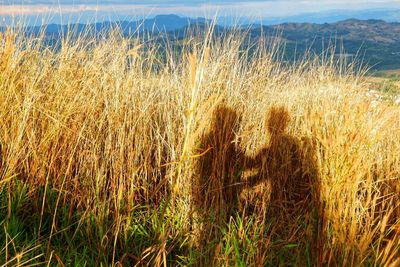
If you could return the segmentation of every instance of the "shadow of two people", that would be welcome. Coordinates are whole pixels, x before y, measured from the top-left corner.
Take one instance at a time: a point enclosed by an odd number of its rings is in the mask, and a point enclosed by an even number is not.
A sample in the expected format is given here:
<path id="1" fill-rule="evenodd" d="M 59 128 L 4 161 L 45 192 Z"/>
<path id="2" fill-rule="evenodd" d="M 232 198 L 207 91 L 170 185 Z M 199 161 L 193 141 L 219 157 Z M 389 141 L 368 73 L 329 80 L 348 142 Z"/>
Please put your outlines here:
<path id="1" fill-rule="evenodd" d="M 268 210 L 268 214 L 278 220 L 285 220 L 286 224 L 295 223 L 296 219 L 302 216 L 309 218 L 316 208 L 321 213 L 319 202 L 319 186 L 318 169 L 314 153 L 315 147 L 309 139 L 305 138 L 300 139 L 286 133 L 290 118 L 288 111 L 282 107 L 272 107 L 267 114 L 265 123 L 269 137 L 269 141 L 251 157 L 247 157 L 235 141 L 237 132 L 241 122 L 235 110 L 224 105 L 219 105 L 214 111 L 210 130 L 200 141 L 200 147 L 205 154 L 199 158 L 197 174 L 193 186 L 192 197 L 194 209 L 198 216 L 203 221 L 198 239 L 200 243 L 206 243 L 218 237 L 220 229 L 238 209 L 241 191 L 251 189 L 264 182 L 269 182 L 270 186 Z M 245 170 L 255 170 L 255 174 L 247 178 L 242 177 Z M 246 203 L 247 208 L 251 210 L 252 203 Z"/>

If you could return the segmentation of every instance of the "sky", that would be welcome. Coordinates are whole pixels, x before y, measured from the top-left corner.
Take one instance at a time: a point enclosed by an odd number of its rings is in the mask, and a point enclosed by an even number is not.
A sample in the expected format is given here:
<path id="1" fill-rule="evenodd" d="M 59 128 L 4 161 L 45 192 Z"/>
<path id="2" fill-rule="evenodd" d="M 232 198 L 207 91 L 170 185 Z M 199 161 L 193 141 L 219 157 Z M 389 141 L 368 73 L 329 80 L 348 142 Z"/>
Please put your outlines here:
<path id="1" fill-rule="evenodd" d="M 108 18 L 115 19 L 125 18 L 129 16 L 145 17 L 160 14 L 176 14 L 190 16 L 196 16 L 211 17 L 217 14 L 220 16 L 243 17 L 261 19 L 294 16 L 307 13 L 325 12 L 329 10 L 350 10 L 383 9 L 400 8 L 400 0 L 290 0 L 266 0 L 262 1 L 252 0 L 243 1 L 227 0 L 202 1 L 198 0 L 175 0 L 171 1 L 159 0 L 139 0 L 135 1 L 121 0 L 7 0 L 0 0 L 0 17 L 7 18 L 20 16 L 41 18 L 46 17 L 68 16 L 76 19 L 87 20 L 95 17 L 104 19 Z"/>

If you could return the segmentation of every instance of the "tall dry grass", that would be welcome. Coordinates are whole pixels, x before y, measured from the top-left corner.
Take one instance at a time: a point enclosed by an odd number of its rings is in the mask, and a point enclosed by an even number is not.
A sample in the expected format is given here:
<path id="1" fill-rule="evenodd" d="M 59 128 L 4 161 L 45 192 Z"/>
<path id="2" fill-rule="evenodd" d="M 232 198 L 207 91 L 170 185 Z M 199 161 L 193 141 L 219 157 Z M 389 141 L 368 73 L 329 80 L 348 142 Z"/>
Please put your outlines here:
<path id="1" fill-rule="evenodd" d="M 96 40 L 87 36 L 63 39 L 57 47 L 47 47 L 44 37 L 30 37 L 10 30 L 0 36 L 0 140 L 1 238 L 0 259 L 7 265 L 25 265 L 31 262 L 62 266 L 67 264 L 112 265 L 201 265 L 232 266 L 288 265 L 395 266 L 400 265 L 400 207 L 400 108 L 389 102 L 372 103 L 365 94 L 367 89 L 351 66 L 338 66 L 333 57 L 316 57 L 287 67 L 280 59 L 275 43 L 269 44 L 262 38 L 252 47 L 244 47 L 246 36 L 234 33 L 215 38 L 211 30 L 202 38 L 193 38 L 180 48 L 160 49 L 152 39 L 136 38 L 127 39 L 116 33 Z M 306 184 L 313 193 L 303 198 L 314 205 L 291 213 L 284 201 L 289 201 L 282 194 L 299 183 L 296 177 L 305 176 L 310 180 Z M 300 153 L 312 155 L 313 171 L 305 171 L 303 162 L 281 171 L 286 156 L 292 158 L 292 148 L 301 146 L 305 140 L 312 144 Z M 275 142 L 267 121 L 279 126 L 281 119 L 287 120 L 279 141 Z M 288 116 L 267 119 L 272 110 L 280 110 Z M 279 202 L 280 216 L 273 212 L 273 202 Z M 249 187 L 248 176 L 261 180 Z M 281 153 L 284 142 L 294 143 Z M 264 148 L 268 157 L 257 157 Z M 270 169 L 270 162 L 275 162 L 280 166 Z M 289 219 L 281 215 L 292 214 Z"/>

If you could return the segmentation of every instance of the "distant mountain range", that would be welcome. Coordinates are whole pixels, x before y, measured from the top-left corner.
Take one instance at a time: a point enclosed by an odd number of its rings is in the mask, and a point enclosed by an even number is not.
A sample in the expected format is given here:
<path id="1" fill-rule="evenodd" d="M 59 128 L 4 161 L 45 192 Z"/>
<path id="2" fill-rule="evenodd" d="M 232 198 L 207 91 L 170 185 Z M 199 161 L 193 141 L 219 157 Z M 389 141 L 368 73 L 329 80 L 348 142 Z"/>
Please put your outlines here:
<path id="1" fill-rule="evenodd" d="M 285 23 L 289 22 L 296 23 L 316 23 L 320 24 L 327 23 L 333 23 L 349 19 L 350 18 L 361 20 L 369 20 L 371 19 L 384 20 L 388 22 L 400 22 L 400 9 L 368 9 L 364 10 L 334 10 L 324 11 L 312 13 L 306 13 L 294 16 L 285 16 L 287 17 L 264 19 L 262 22 L 263 25 L 268 25 Z"/>
<path id="2" fill-rule="evenodd" d="M 166 32 L 170 32 L 180 30 L 191 25 L 204 25 L 211 22 L 204 18 L 194 18 L 182 17 L 175 15 L 158 15 L 153 18 L 134 21 L 108 21 L 89 24 L 76 23 L 67 25 L 53 24 L 49 24 L 42 26 L 27 26 L 24 32 L 36 34 L 40 33 L 44 28 L 46 34 L 57 34 L 68 31 L 70 29 L 79 33 L 87 30 L 106 31 L 112 28 L 119 27 L 125 35 L 130 34 L 140 31 L 146 31 L 155 33 Z M 0 31 L 4 31 L 5 27 L 0 27 Z"/>
<path id="3" fill-rule="evenodd" d="M 286 57 L 289 61 L 300 56 L 309 51 L 319 54 L 326 50 L 327 45 L 334 43 L 336 46 L 336 54 L 349 60 L 356 59 L 376 70 L 391 69 L 400 69 L 400 22 L 387 22 L 383 20 L 373 19 L 364 20 L 356 19 L 347 19 L 338 22 L 330 23 L 284 23 L 272 25 L 252 25 L 250 33 L 253 36 L 259 36 L 262 34 L 269 36 L 275 36 L 279 33 L 285 45 L 285 53 Z M 396 14 L 400 16 L 400 12 Z"/>
<path id="4" fill-rule="evenodd" d="M 252 30 L 252 33 L 258 35 L 261 30 L 269 35 L 277 31 L 281 32 L 282 37 L 286 45 L 288 54 L 292 54 L 294 50 L 298 53 L 305 52 L 310 48 L 320 54 L 329 42 L 335 42 L 337 46 L 336 53 L 353 57 L 357 55 L 359 59 L 363 59 L 364 62 L 376 69 L 396 69 L 400 68 L 400 23 L 396 22 L 389 23 L 382 20 L 371 19 L 369 20 L 347 19 L 347 20 L 331 23 L 318 24 L 312 23 L 286 23 L 270 26 L 261 26 Z"/>
<path id="5" fill-rule="evenodd" d="M 369 64 L 376 69 L 389 69 L 400 68 L 400 23 L 396 22 L 387 22 L 382 20 L 372 19 L 367 20 L 351 19 L 347 19 L 339 22 L 318 24 L 316 23 L 285 23 L 273 25 L 242 25 L 240 29 L 247 32 L 253 38 L 257 38 L 263 34 L 270 36 L 276 36 L 277 32 L 286 45 L 286 50 L 285 55 L 287 60 L 291 60 L 310 50 L 320 54 L 328 43 L 336 41 L 339 45 L 337 49 L 336 53 L 352 57 L 357 54 L 363 58 L 364 62 Z M 186 30 L 192 26 L 199 27 L 204 27 L 212 22 L 204 18 L 188 18 L 175 15 L 160 15 L 153 18 L 139 21 L 104 22 L 93 24 L 75 24 L 68 26 L 56 24 L 50 24 L 45 26 L 45 31 L 48 36 L 55 36 L 72 28 L 77 32 L 95 29 L 97 31 L 109 29 L 118 25 L 125 35 L 133 34 L 138 31 L 156 34 L 165 33 L 174 39 L 183 37 Z M 26 33 L 38 34 L 42 28 L 38 26 L 31 26 L 25 29 Z M 216 26 L 216 32 L 229 30 L 231 26 Z M 0 31 L 4 31 L 4 28 L 0 28 Z M 340 50 L 341 45 L 344 50 Z"/>

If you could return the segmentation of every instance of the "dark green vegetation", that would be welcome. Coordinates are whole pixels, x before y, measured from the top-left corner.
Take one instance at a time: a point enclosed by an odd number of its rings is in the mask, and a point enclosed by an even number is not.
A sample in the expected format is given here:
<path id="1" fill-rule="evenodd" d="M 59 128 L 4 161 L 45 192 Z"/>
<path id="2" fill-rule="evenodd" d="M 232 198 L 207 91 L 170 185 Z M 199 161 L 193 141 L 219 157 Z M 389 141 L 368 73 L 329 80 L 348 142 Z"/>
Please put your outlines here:
<path id="1" fill-rule="evenodd" d="M 33 188 L 16 178 L 10 188 L 3 187 L 0 193 L 0 240 L 2 245 L 0 249 L 0 266 L 21 266 L 46 265 L 49 261 L 51 266 L 100 266 L 105 263 L 118 261 L 122 266 L 130 266 L 136 263 L 144 263 L 156 261 L 153 257 L 142 257 L 145 250 L 153 246 L 158 250 L 157 246 L 165 236 L 169 256 L 167 261 L 186 264 L 195 258 L 178 258 L 173 255 L 192 255 L 193 251 L 187 247 L 187 238 L 176 236 L 169 236 L 166 227 L 165 208 L 162 203 L 155 211 L 153 207 L 140 206 L 131 208 L 131 212 L 125 214 L 125 227 L 118 229 L 121 225 L 116 225 L 118 215 L 113 206 L 105 203 L 97 212 L 93 213 L 82 210 L 79 204 L 64 195 L 60 200 L 57 190 L 41 187 Z M 57 215 L 53 213 L 57 210 Z"/>

